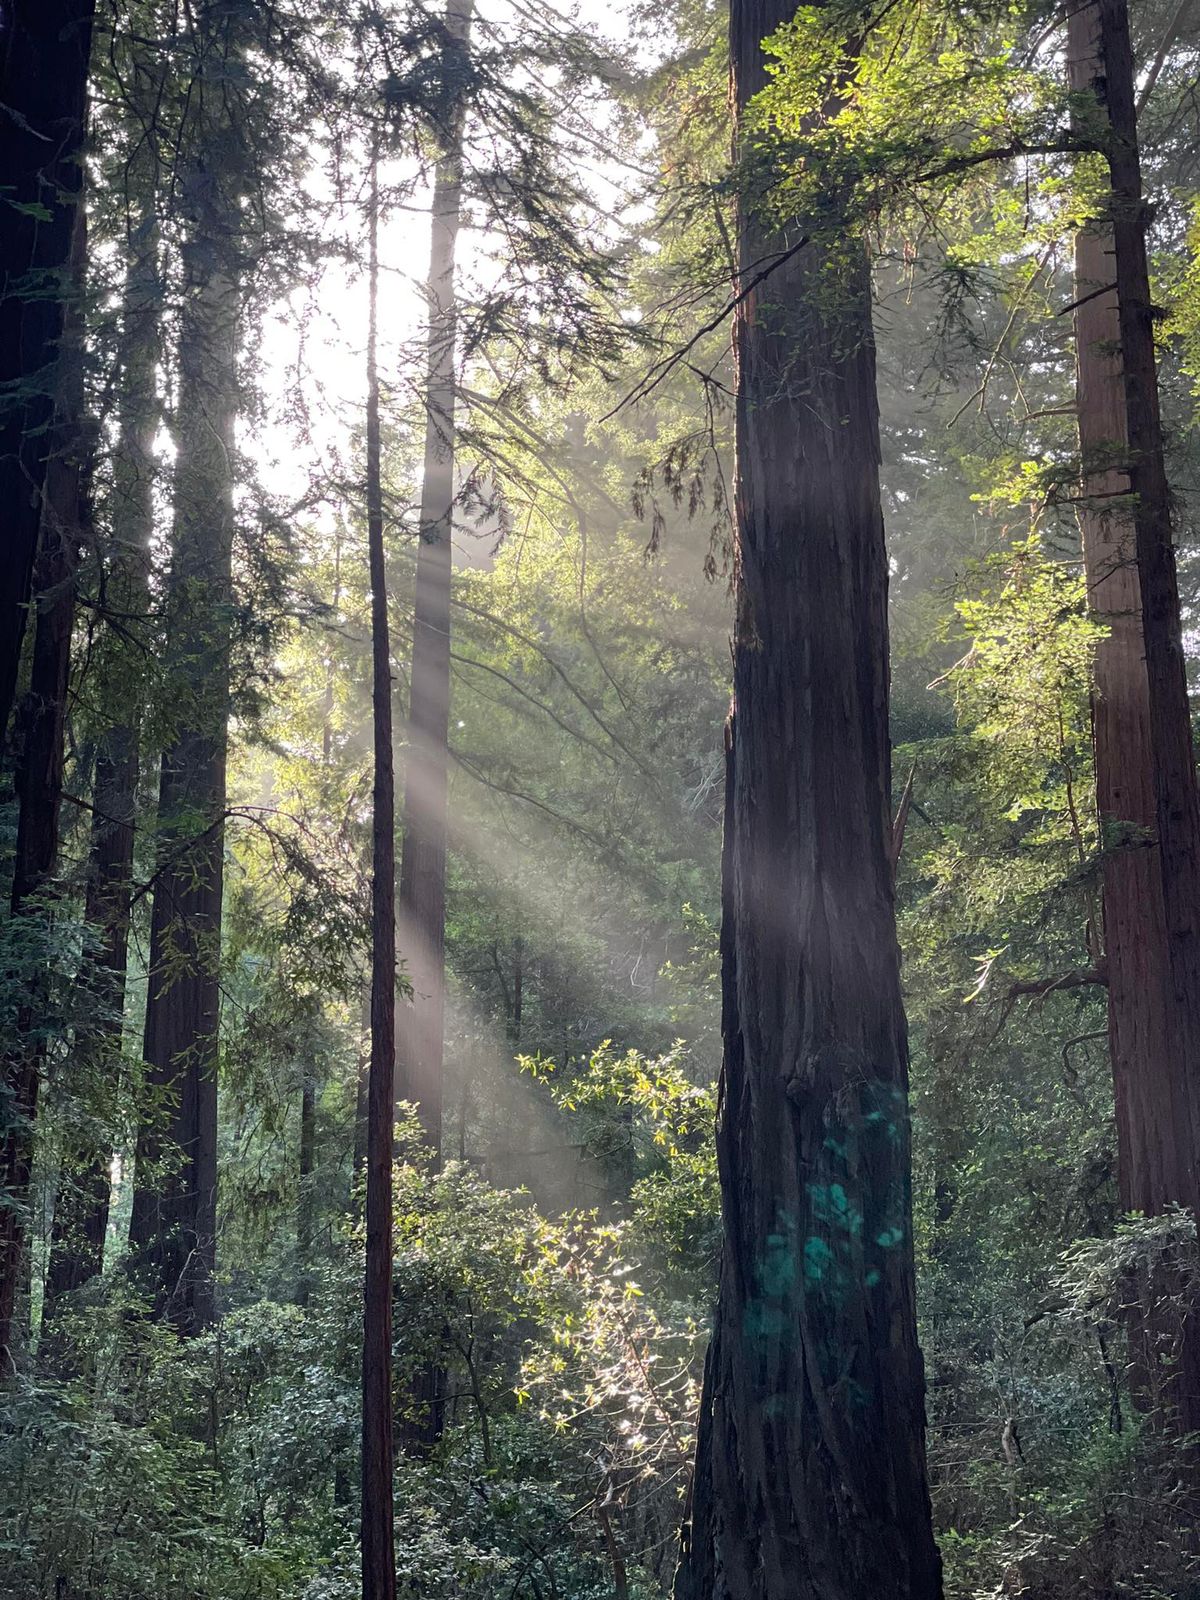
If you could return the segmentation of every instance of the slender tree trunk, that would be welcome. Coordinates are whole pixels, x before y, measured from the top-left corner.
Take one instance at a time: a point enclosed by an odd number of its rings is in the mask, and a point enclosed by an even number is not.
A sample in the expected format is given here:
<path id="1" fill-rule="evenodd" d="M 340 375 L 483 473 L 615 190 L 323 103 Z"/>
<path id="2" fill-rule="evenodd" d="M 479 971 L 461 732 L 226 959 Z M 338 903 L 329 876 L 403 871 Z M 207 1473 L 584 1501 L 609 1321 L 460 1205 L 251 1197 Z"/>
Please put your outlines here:
<path id="1" fill-rule="evenodd" d="M 305 1064 L 301 1096 L 298 1166 L 296 1295 L 296 1303 L 303 1307 L 309 1303 L 311 1285 L 311 1268 L 315 1234 L 314 1200 L 312 1184 L 315 1167 L 317 1082 L 315 1061 Z"/>
<path id="2" fill-rule="evenodd" d="M 518 934 L 514 940 L 514 964 L 512 1014 L 510 1029 L 510 1038 L 514 1049 L 519 1050 L 522 1036 L 524 993 L 524 938 Z"/>
<path id="3" fill-rule="evenodd" d="M 296 1302 L 303 1307 L 309 1301 L 312 1276 L 312 1255 L 315 1244 L 315 1197 L 313 1191 L 313 1178 L 316 1167 L 316 1119 L 318 1098 L 324 1078 L 317 1055 L 306 1061 L 301 1089 L 300 1128 L 298 1170 Z M 322 766 L 327 772 L 332 758 L 334 692 L 334 662 L 331 654 L 327 661 L 323 696 L 322 745 Z M 342 526 L 339 522 L 335 538 L 334 582 L 331 608 L 335 620 L 341 603 Z"/>
<path id="4" fill-rule="evenodd" d="M 365 1043 L 360 1050 L 356 1065 L 353 1139 L 352 1143 L 351 1186 L 352 1195 L 356 1192 L 366 1169 L 369 1126 L 369 1105 L 371 1030 L 370 1024 L 372 985 L 369 978 L 362 991 L 362 1039 Z"/>
<path id="5" fill-rule="evenodd" d="M 1104 842 L 1104 924 L 1109 983 L 1109 1027 L 1118 1133 L 1118 1172 L 1122 1207 L 1157 1215 L 1170 1203 L 1198 1207 L 1197 1140 L 1200 1135 L 1200 1086 L 1193 1065 L 1200 1057 L 1200 824 L 1167 484 L 1163 459 L 1127 13 L 1123 4 L 1102 0 L 1073 12 L 1068 20 L 1071 88 L 1082 97 L 1076 120 L 1106 140 L 1112 181 L 1109 213 L 1076 236 L 1076 324 L 1079 424 L 1085 495 L 1081 519 L 1090 601 L 1110 631 L 1097 650 L 1093 724 L 1098 804 Z M 1166 1399 L 1183 1431 L 1200 1429 L 1200 1335 L 1191 1327 L 1173 1366 L 1169 1394 L 1156 1398 L 1159 1336 L 1151 1315 L 1135 1333 L 1137 1380 L 1147 1404 Z"/>
<path id="6" fill-rule="evenodd" d="M 452 547 L 452 517 L 455 494 L 455 251 L 460 218 L 463 112 L 456 100 L 445 129 L 443 154 L 437 163 L 432 207 L 425 450 L 417 557 L 400 892 L 401 927 L 414 998 L 402 1021 L 397 1097 L 415 1102 L 425 1138 L 436 1159 L 440 1157 L 442 1130 L 445 980 L 445 908 Z M 468 48 L 472 0 L 449 0 L 445 22 L 446 77 L 452 83 L 454 59 Z"/>
<path id="7" fill-rule="evenodd" d="M 887 566 L 879 492 L 879 442 L 868 268 L 860 240 L 829 235 L 782 259 L 765 285 L 742 301 L 735 326 L 737 608 L 723 867 L 722 960 L 724 1059 L 716 1130 L 725 1232 L 718 1302 L 704 1383 L 691 1510 L 676 1583 L 677 1600 L 934 1600 L 942 1588 L 926 1483 L 922 1368 L 915 1323 L 906 1038 L 892 900 L 888 714 Z M 737 118 L 765 81 L 761 40 L 792 16 L 788 0 L 735 0 L 730 27 Z M 742 281 L 800 237 L 769 223 L 743 195 L 738 234 Z"/>
<path id="8" fill-rule="evenodd" d="M 391 665 L 381 477 L 380 393 L 377 366 L 378 240 L 378 151 L 372 155 L 369 236 L 370 307 L 366 433 L 367 505 L 372 627 L 374 753 L 371 1008 L 371 1048 L 368 1090 L 365 1289 L 364 1306 L 361 1537 L 363 1600 L 394 1600 L 396 1585 L 393 1521 L 394 1459 L 392 1389 L 392 1171 L 394 1135 L 395 1023 L 396 1004 L 395 827 Z"/>
<path id="9" fill-rule="evenodd" d="M 0 198 L 0 544 L 5 552 L 0 564 L 0 743 L 5 736 L 14 700 L 39 536 L 42 488 L 52 445 L 57 346 L 62 335 L 74 220 L 83 186 L 80 154 L 83 141 L 94 0 L 9 0 L 0 33 L 0 178 L 6 192 Z"/>
<path id="10" fill-rule="evenodd" d="M 227 259 L 233 226 L 215 179 L 197 169 L 192 181 L 196 225 L 184 249 L 185 297 L 180 336 L 173 552 L 167 600 L 170 658 L 167 684 L 176 718 L 174 738 L 162 757 L 159 802 L 159 857 L 153 898 L 144 1053 L 153 1104 L 139 1134 L 131 1236 L 134 1263 L 150 1290 L 154 1316 L 167 1315 L 182 1334 L 202 1330 L 214 1315 L 219 977 L 231 628 L 232 466 L 237 395 L 236 348 L 241 293 Z"/>
<path id="11" fill-rule="evenodd" d="M 123 718 L 103 733 L 96 762 L 84 915 L 95 948 L 86 953 L 81 980 L 92 992 L 98 1017 L 89 1029 L 77 1031 L 73 1054 L 82 1072 L 94 1074 L 97 1105 L 89 1106 L 88 1131 L 64 1157 L 43 1306 L 43 1342 L 63 1296 L 80 1289 L 101 1271 L 108 1222 L 112 1141 L 96 1138 L 95 1129 L 110 1126 L 118 1085 L 125 999 L 139 764 L 140 645 L 128 642 L 144 619 L 149 599 L 149 553 L 153 530 L 154 441 L 161 414 L 156 393 L 162 290 L 152 208 L 139 232 L 125 291 L 119 438 L 113 465 L 112 542 L 102 601 L 112 620 L 97 671 L 105 675 L 106 692 L 122 706 Z"/>

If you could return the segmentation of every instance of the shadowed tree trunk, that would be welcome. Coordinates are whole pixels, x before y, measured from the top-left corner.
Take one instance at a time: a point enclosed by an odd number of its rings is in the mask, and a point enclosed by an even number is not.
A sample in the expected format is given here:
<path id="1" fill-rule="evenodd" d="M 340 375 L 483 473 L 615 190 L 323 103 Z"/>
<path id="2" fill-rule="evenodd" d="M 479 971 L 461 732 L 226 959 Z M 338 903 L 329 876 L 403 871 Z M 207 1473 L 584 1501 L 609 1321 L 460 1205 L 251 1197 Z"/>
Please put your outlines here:
<path id="1" fill-rule="evenodd" d="M 4 10 L 0 44 L 0 308 L 0 544 L 5 552 L 0 564 L 0 742 L 6 733 L 14 699 L 38 543 L 42 487 L 52 446 L 57 346 L 62 334 L 73 225 L 83 181 L 79 158 L 83 140 L 94 0 L 11 0 Z"/>
<path id="2" fill-rule="evenodd" d="M 305 1063 L 301 1097 L 300 1134 L 298 1160 L 297 1251 L 296 1304 L 303 1306 L 309 1302 L 311 1284 L 311 1260 L 314 1243 L 314 1197 L 312 1193 L 312 1182 L 315 1169 L 317 1082 L 315 1062 Z"/>
<path id="3" fill-rule="evenodd" d="M 356 1064 L 354 1092 L 354 1124 L 351 1157 L 351 1196 L 355 1195 L 363 1179 L 366 1165 L 367 1153 L 370 1071 L 370 1028 L 371 982 L 369 977 L 363 988 L 361 1000 L 362 1021 L 360 1038 L 362 1042 Z"/>
<path id="4" fill-rule="evenodd" d="M 183 1334 L 201 1330 L 214 1315 L 219 975 L 231 629 L 232 469 L 237 393 L 236 349 L 241 294 L 228 259 L 234 225 L 212 175 L 197 169 L 190 178 L 194 225 L 184 249 L 185 297 L 180 331 L 173 550 L 166 605 L 168 632 L 168 711 L 175 716 L 174 736 L 160 763 L 159 852 L 153 900 L 144 1051 L 150 1100 L 138 1141 L 131 1239 L 135 1268 L 150 1291 L 153 1315 L 167 1315 Z"/>
<path id="5" fill-rule="evenodd" d="M 445 908 L 452 547 L 452 516 L 455 497 L 455 252 L 460 219 L 463 111 L 453 87 L 469 37 L 472 0 L 449 0 L 445 19 L 444 70 L 451 108 L 443 134 L 443 154 L 437 162 L 432 206 L 424 464 L 417 555 L 400 888 L 401 934 L 414 997 L 402 1015 L 397 1098 L 415 1102 L 426 1142 L 438 1160 L 442 1136 L 445 975 Z"/>
<path id="6" fill-rule="evenodd" d="M 674 1593 L 679 1600 L 933 1600 L 942 1592 L 926 1482 L 923 1373 L 915 1323 L 906 1038 L 892 900 L 888 720 L 887 564 L 879 492 L 879 438 L 867 260 L 850 231 L 797 249 L 802 231 L 772 225 L 743 194 L 738 225 L 741 286 L 772 259 L 776 270 L 741 302 L 735 326 L 737 607 L 733 711 L 728 738 L 721 950 L 724 1056 L 716 1131 L 725 1229 L 718 1301 L 704 1380 L 692 1501 Z M 786 0 L 735 0 L 731 20 L 732 83 L 740 131 L 749 99 L 765 84 L 761 39 L 792 17 Z"/>
<path id="7" fill-rule="evenodd" d="M 366 433 L 367 510 L 372 629 L 374 751 L 370 1066 L 367 1086 L 366 1223 L 362 1405 L 361 1559 L 363 1600 L 394 1600 L 396 1585 L 393 1521 L 394 1456 L 392 1390 L 392 1170 L 394 1139 L 395 1018 L 396 1009 L 395 826 L 391 665 L 381 477 L 380 397 L 377 363 L 378 242 L 378 151 L 372 155 L 369 236 L 370 307 Z"/>
<path id="8" fill-rule="evenodd" d="M 33 582 L 35 624 L 28 691 L 18 712 L 15 786 L 19 814 L 10 905 L 15 926 L 22 930 L 18 947 L 21 991 L 14 1038 L 6 1044 L 2 1105 L 3 1127 L 0 1182 L 0 1371 L 15 1364 L 15 1317 L 19 1288 L 26 1281 L 28 1214 L 37 1106 L 51 1004 L 50 975 L 54 929 L 52 886 L 58 852 L 71 639 L 75 606 L 75 574 L 83 529 L 87 443 L 83 419 L 82 308 L 79 300 L 86 256 L 86 224 L 82 198 L 74 213 L 72 252 L 73 301 L 65 302 L 62 349 L 56 363 L 58 398 L 48 440 L 41 494 L 41 532 Z"/>
<path id="9" fill-rule="evenodd" d="M 1090 603 L 1109 629 L 1097 650 L 1093 725 L 1098 805 L 1105 848 L 1103 884 L 1109 1032 L 1118 1130 L 1118 1174 L 1122 1208 L 1157 1215 L 1171 1202 L 1197 1208 L 1197 1137 L 1200 1133 L 1200 1091 L 1192 1065 L 1200 1056 L 1200 831 L 1168 491 L 1163 460 L 1127 14 L 1123 5 L 1103 0 L 1070 13 L 1069 65 L 1078 125 L 1099 135 L 1110 151 L 1111 194 L 1108 213 L 1076 236 L 1076 325 L 1079 427 L 1085 495 L 1081 518 Z M 1184 1431 L 1200 1429 L 1200 1336 L 1192 1334 L 1173 1370 L 1168 1399 Z M 1158 1333 L 1150 1323 L 1137 1330 L 1138 1385 L 1153 1404 Z"/>
<path id="10" fill-rule="evenodd" d="M 137 233 L 125 291 L 119 439 L 113 463 L 112 536 L 103 600 L 110 619 L 107 641 L 95 670 L 106 675 L 107 693 L 125 709 L 126 718 L 103 733 L 96 760 L 84 916 L 95 947 L 86 955 L 81 979 L 91 990 L 97 1011 L 94 1025 L 77 1033 L 72 1054 L 82 1070 L 95 1076 L 86 1132 L 64 1157 L 43 1306 L 44 1327 L 52 1323 L 62 1296 L 80 1289 L 101 1271 L 109 1211 L 112 1140 L 102 1135 L 110 1125 L 118 1086 L 125 997 L 139 765 L 139 681 L 144 668 L 137 632 L 148 605 L 150 546 L 153 533 L 154 440 L 161 416 L 156 391 L 162 296 L 157 237 L 151 210 Z"/>
<path id="11" fill-rule="evenodd" d="M 509 1027 L 509 1037 L 514 1050 L 519 1050 L 522 1036 L 524 997 L 524 941 L 522 935 L 517 935 L 514 940 L 512 1009 Z"/>

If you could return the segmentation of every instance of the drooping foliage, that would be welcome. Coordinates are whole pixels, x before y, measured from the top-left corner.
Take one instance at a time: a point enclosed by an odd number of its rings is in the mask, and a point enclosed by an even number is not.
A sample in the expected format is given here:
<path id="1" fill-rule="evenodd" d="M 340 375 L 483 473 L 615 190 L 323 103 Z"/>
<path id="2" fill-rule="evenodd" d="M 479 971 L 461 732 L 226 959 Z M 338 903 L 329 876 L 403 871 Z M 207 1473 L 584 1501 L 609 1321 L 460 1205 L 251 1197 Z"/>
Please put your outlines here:
<path id="1" fill-rule="evenodd" d="M 340 1599 L 361 1593 L 359 1522 L 371 936 L 373 665 L 390 671 L 398 780 L 414 773 L 408 723 L 427 455 L 445 443 L 446 400 L 429 394 L 431 205 L 450 136 L 461 141 L 453 396 L 441 1162 L 431 1160 L 415 1108 L 399 1108 L 391 1208 L 396 1592 L 405 1597 L 646 1600 L 671 1593 L 693 1477 L 704 1370 L 731 1194 L 796 1121 L 807 1165 L 790 1190 L 806 1239 L 767 1218 L 751 1310 L 725 1314 L 721 1362 L 753 1318 L 761 1369 L 791 1383 L 784 1331 L 828 1312 L 827 1433 L 807 1480 L 829 1485 L 843 1402 L 871 1365 L 794 1262 L 857 1294 L 867 1330 L 902 1319 L 908 1256 L 924 1367 L 928 1483 L 947 1596 L 1186 1596 L 1197 1572 L 1190 1457 L 1169 1426 L 1176 1362 L 1198 1285 L 1195 1222 L 1185 1203 L 1130 1216 L 1108 1033 L 1112 869 L 1154 841 L 1103 821 L 1094 699 L 1113 637 L 1083 557 L 1098 458 L 1080 443 L 1076 364 L 1077 241 L 1106 214 L 1107 146 L 1069 79 L 1067 18 L 1048 6 L 833 3 L 771 13 L 730 159 L 728 11 L 703 0 L 570 17 L 542 5 L 483 4 L 453 50 L 441 5 L 164 6 L 127 0 L 96 15 L 88 81 L 85 254 L 0 285 L 1 311 L 66 325 L 5 384 L 0 449 L 32 495 L 29 462 L 49 462 L 35 505 L 45 563 L 15 651 L 17 696 L 0 767 L 5 893 L 20 876 L 37 793 L 58 806 L 36 881 L 0 923 L 12 1368 L 0 1393 L 0 1597 Z M 734 460 L 781 405 L 809 417 L 817 368 L 862 366 L 864 328 L 874 341 L 885 551 L 855 692 L 890 677 L 891 805 L 878 715 L 872 883 L 894 898 L 900 979 L 888 991 L 897 1084 L 908 1017 L 912 1227 L 897 1118 L 871 1259 L 854 1255 L 846 1128 L 877 1129 L 842 1055 L 824 1056 L 833 1112 L 818 1114 L 800 1082 L 735 1150 L 722 1065 L 721 853 L 733 635 L 743 697 L 834 617 L 819 607 L 793 638 L 792 568 L 758 582 Z M 1188 666 L 1195 676 L 1197 327 L 1196 19 L 1169 0 L 1145 0 L 1131 14 L 1161 401 Z M 377 153 L 380 597 L 369 567 L 365 364 L 371 157 Z M 38 165 L 39 200 L 6 155 L 0 140 L 0 194 L 16 250 L 61 230 L 76 172 Z M 743 912 L 783 899 L 800 813 L 778 815 L 779 859 L 741 863 Z M 756 734 L 767 785 L 795 783 L 807 751 L 780 722 Z M 831 670 L 812 712 L 848 771 L 845 687 Z M 794 984 L 765 981 L 745 1030 L 786 1031 Z M 746 336 L 774 339 L 780 359 L 747 406 Z M 893 1405 L 862 1473 L 904 1452 Z M 421 968 L 399 923 L 400 1025 Z M 906 1449 L 920 1435 L 915 1361 L 908 1364 Z M 389 620 L 389 659 L 372 663 L 372 606 Z M 843 788 L 812 815 L 849 826 Z M 752 208 L 767 243 L 738 259 Z M 71 518 L 49 507 L 75 473 Z"/>

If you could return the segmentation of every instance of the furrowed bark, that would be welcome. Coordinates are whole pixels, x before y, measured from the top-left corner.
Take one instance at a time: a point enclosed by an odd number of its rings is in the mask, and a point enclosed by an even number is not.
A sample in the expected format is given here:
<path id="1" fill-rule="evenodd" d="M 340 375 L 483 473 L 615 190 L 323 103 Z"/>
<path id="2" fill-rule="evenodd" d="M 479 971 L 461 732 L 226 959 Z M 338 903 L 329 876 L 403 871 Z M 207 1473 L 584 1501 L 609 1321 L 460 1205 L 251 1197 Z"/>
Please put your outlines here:
<path id="1" fill-rule="evenodd" d="M 1110 631 L 1097 650 L 1093 724 L 1098 803 L 1104 843 L 1104 921 L 1109 993 L 1108 1020 L 1118 1131 L 1118 1174 L 1122 1208 L 1156 1215 L 1172 1202 L 1196 1209 L 1200 1092 L 1193 1064 L 1200 1059 L 1200 819 L 1158 393 L 1127 11 L 1117 0 L 1097 0 L 1069 17 L 1069 63 L 1078 121 L 1099 134 L 1107 149 L 1111 183 L 1108 209 L 1076 238 L 1076 322 L 1079 422 L 1085 497 L 1081 516 L 1089 599 Z M 1172 1351 L 1171 1379 L 1163 1391 L 1160 1337 L 1151 1312 L 1134 1321 L 1135 1379 L 1143 1400 L 1188 1433 L 1200 1428 L 1200 1341 L 1192 1311 L 1182 1351 Z"/>
<path id="2" fill-rule="evenodd" d="M 863 245 L 848 232 L 783 255 L 796 240 L 743 195 L 739 221 L 740 272 L 747 282 L 764 259 L 783 258 L 768 280 L 740 304 L 735 327 L 737 605 L 734 708 L 728 747 L 722 926 L 723 1067 L 716 1132 L 725 1229 L 720 1286 L 702 1401 L 692 1505 L 674 1592 L 682 1600 L 934 1600 L 942 1586 L 926 1485 L 923 1372 L 915 1325 L 906 1037 L 892 899 L 886 555 L 879 492 L 879 440 L 868 270 Z M 739 125 L 765 78 L 761 40 L 792 15 L 783 0 L 736 0 L 730 21 L 734 96 Z"/>

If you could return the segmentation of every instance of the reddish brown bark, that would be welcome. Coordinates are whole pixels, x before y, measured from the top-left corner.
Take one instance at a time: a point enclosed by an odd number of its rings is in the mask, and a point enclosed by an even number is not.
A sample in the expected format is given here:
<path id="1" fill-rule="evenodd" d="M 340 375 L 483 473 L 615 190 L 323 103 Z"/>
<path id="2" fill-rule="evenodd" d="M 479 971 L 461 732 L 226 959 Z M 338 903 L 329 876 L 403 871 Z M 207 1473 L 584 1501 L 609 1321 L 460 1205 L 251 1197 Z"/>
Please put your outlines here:
<path id="1" fill-rule="evenodd" d="M 1098 805 L 1104 842 L 1104 922 L 1109 991 L 1109 1030 L 1117 1118 L 1119 1183 L 1123 1207 L 1153 1215 L 1172 1202 L 1196 1208 L 1200 1091 L 1192 1064 L 1200 1058 L 1200 821 L 1158 396 L 1127 12 L 1117 0 L 1102 0 L 1070 14 L 1069 55 L 1072 89 L 1082 97 L 1075 116 L 1108 146 L 1112 193 L 1107 214 L 1078 235 L 1076 243 L 1076 321 L 1079 423 L 1085 494 L 1081 518 L 1090 602 L 1109 629 L 1097 652 L 1093 721 Z M 1192 1333 L 1173 1372 L 1169 1401 L 1182 1428 L 1200 1429 L 1200 1338 Z M 1142 1342 L 1141 1387 L 1152 1389 L 1156 1361 Z M 1154 1328 L 1144 1327 L 1139 1336 L 1154 1345 Z"/>
<path id="2" fill-rule="evenodd" d="M 374 754 L 370 1067 L 367 1086 L 366 1237 L 362 1403 L 361 1559 L 363 1600 L 394 1600 L 396 1585 L 393 1521 L 394 1458 L 392 1388 L 392 1173 L 394 1130 L 396 942 L 395 927 L 395 824 L 391 663 L 381 478 L 380 399 L 377 365 L 378 203 L 377 154 L 372 162 L 370 214 L 370 310 L 366 436 L 366 480 L 372 628 Z"/>
<path id="3" fill-rule="evenodd" d="M 879 491 L 879 435 L 867 265 L 862 245 L 848 233 L 793 250 L 804 230 L 775 225 L 743 194 L 737 247 L 744 284 L 769 260 L 776 270 L 740 304 L 735 326 L 737 617 L 734 651 L 735 707 L 728 757 L 721 938 L 724 1054 L 716 1133 L 725 1230 L 718 1302 L 704 1380 L 692 1504 L 676 1584 L 676 1600 L 937 1600 L 942 1587 L 926 1482 L 923 1373 L 915 1322 L 906 1041 L 892 898 L 888 721 L 887 565 Z M 738 120 L 765 80 L 761 39 L 792 17 L 788 0 L 735 0 L 730 22 L 734 97 Z"/>

